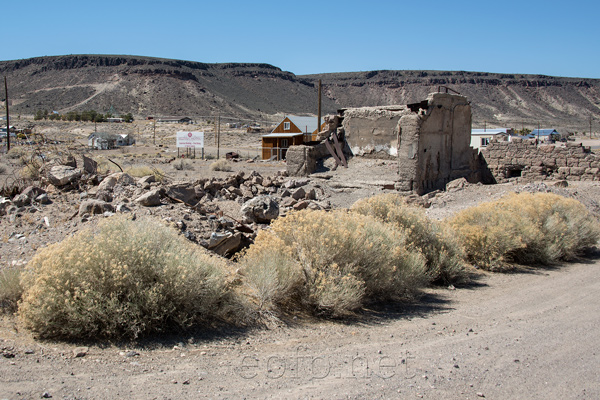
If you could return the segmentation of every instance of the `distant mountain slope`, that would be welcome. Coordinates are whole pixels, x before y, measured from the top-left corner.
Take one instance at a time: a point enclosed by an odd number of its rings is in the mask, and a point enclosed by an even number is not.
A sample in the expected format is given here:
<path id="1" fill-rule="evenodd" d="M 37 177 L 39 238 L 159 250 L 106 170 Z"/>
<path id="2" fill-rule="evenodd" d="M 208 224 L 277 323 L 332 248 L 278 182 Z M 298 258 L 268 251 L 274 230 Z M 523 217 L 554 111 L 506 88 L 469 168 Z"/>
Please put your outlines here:
<path id="1" fill-rule="evenodd" d="M 299 76 L 299 78 L 312 82 L 320 80 L 326 85 L 324 92 L 338 103 L 349 107 L 369 105 L 405 104 L 421 101 L 428 93 L 436 91 L 442 86 L 446 86 L 466 96 L 472 103 L 474 125 L 482 126 L 506 125 L 519 128 L 523 125 L 530 128 L 537 127 L 538 122 L 543 126 L 585 130 L 589 129 L 589 117 L 593 114 L 596 127 L 600 119 L 600 79 L 567 78 L 536 75 L 503 74 L 456 71 L 370 71 L 363 72 L 324 74 Z"/>
<path id="2" fill-rule="evenodd" d="M 112 107 L 118 114 L 131 112 L 138 118 L 154 115 L 204 116 L 218 112 L 222 115 L 259 119 L 263 116 L 278 113 L 317 114 L 317 83 L 320 78 L 323 84 L 323 113 L 333 113 L 337 108 L 372 105 L 406 104 L 423 100 L 430 92 L 438 90 L 439 86 L 446 86 L 468 97 L 473 107 L 474 125 L 528 127 L 537 127 L 537 123 L 547 127 L 559 127 L 587 132 L 591 113 L 597 126 L 600 119 L 600 79 L 566 78 L 532 75 L 514 75 L 456 71 L 371 71 L 297 76 L 268 64 L 244 64 L 238 63 L 214 64 L 136 56 L 98 55 L 69 55 L 0 62 L 0 75 L 8 77 L 12 113 L 34 114 L 37 110 L 62 111 L 93 109 L 105 113 Z"/>
<path id="3" fill-rule="evenodd" d="M 61 112 L 91 109 L 105 113 L 112 107 L 118 113 L 130 112 L 139 117 L 150 115 L 209 115 L 216 112 L 226 115 L 257 118 L 262 114 L 274 114 L 278 112 L 315 113 L 317 108 L 317 91 L 311 82 L 300 80 L 293 74 L 267 64 L 207 64 L 195 62 L 131 56 L 95 55 L 75 55 L 71 56 L 42 57 L 23 60 L 0 62 L 0 74 L 9 76 L 9 94 L 14 112 L 34 114 L 37 109 L 57 110 Z M 324 106 L 328 112 L 334 112 L 338 106 L 332 101 L 326 99 Z"/>

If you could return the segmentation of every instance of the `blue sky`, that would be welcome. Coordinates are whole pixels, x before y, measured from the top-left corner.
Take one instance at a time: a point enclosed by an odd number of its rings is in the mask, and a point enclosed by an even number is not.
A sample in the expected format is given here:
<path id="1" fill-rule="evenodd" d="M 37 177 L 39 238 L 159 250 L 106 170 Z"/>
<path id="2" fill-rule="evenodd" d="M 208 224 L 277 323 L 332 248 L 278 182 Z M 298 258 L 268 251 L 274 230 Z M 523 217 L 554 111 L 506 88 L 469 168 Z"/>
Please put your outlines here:
<path id="1" fill-rule="evenodd" d="M 12 60 L 48 55 L 83 54 L 124 54 L 179 59 L 211 63 L 230 62 L 258 62 L 267 63 L 297 74 L 378 70 L 458 70 L 507 73 L 519 73 L 591 78 L 600 78 L 600 1 L 567 2 L 563 1 L 449 1 L 364 1 L 226 1 L 136 1 L 5 1 L 0 10 L 2 31 L 10 33 L 0 46 L 0 60 Z"/>

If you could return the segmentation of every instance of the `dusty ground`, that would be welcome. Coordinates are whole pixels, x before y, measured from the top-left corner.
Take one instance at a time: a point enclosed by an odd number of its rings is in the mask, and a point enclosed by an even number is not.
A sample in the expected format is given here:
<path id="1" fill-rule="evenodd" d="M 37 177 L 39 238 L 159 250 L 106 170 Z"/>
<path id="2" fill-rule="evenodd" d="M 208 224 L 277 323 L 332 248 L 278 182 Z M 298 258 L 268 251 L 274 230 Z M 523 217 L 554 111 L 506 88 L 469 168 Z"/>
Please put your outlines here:
<path id="1" fill-rule="evenodd" d="M 531 399 L 600 399 L 600 341 L 595 328 L 600 325 L 600 255 L 595 253 L 577 263 L 510 274 L 478 274 L 469 287 L 428 289 L 418 302 L 367 311 L 353 321 L 294 320 L 270 329 L 232 330 L 176 336 L 135 344 L 72 344 L 36 341 L 10 316 L 4 316 L 0 325 L 0 398 L 16 399 L 45 397 L 76 399 L 141 398 L 332 398 Z M 26 262 L 40 246 L 59 240 L 86 225 L 77 218 L 69 219 L 80 201 L 77 193 L 53 194 L 53 203 L 34 213 L 18 227 L 0 217 L 0 232 L 4 238 L 0 251 L 2 267 Z M 443 219 L 460 209 L 499 197 L 511 191 L 552 191 L 581 200 L 595 215 L 600 215 L 600 182 L 573 182 L 566 188 L 555 188 L 551 182 L 526 184 L 515 182 L 496 186 L 470 185 L 460 190 L 436 194 L 426 212 L 431 218 Z M 394 180 L 395 161 L 354 160 L 348 169 L 319 173 L 310 180 L 321 189 L 318 196 L 336 207 L 349 207 L 356 199 L 387 191 L 384 186 Z M 143 144 L 130 150 L 103 154 L 129 166 L 167 157 L 173 149 Z M 229 175 L 224 172 L 211 172 L 208 167 L 211 161 L 194 160 L 194 170 L 177 171 L 169 163 L 158 164 L 172 180 L 193 179 L 211 174 Z M 244 162 L 232 163 L 233 170 L 258 171 L 266 177 L 286 168 L 282 163 Z M 239 136 L 232 135 L 224 142 L 232 148 L 240 145 Z M 50 216 L 50 228 L 38 228 L 44 216 Z M 185 212 L 183 208 L 172 207 L 168 213 Z"/>

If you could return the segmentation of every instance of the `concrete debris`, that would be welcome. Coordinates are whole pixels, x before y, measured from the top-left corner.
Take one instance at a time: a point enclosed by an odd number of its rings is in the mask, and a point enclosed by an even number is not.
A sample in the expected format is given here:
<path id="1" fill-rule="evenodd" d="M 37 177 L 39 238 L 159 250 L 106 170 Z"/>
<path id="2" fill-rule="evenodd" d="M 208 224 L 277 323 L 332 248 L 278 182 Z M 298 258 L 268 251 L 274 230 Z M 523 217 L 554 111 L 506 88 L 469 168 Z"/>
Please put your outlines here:
<path id="1" fill-rule="evenodd" d="M 57 165 L 52 167 L 48 173 L 48 180 L 54 185 L 58 187 L 66 186 L 67 185 L 78 180 L 82 175 L 82 170 L 68 166 L 64 165 Z"/>
<path id="2" fill-rule="evenodd" d="M 89 199 L 81 203 L 79 210 L 79 215 L 82 216 L 85 214 L 95 215 L 93 214 L 103 214 L 108 211 L 109 212 L 114 212 L 114 207 L 110 203 L 100 200 L 93 199 Z"/>
<path id="3" fill-rule="evenodd" d="M 272 196 L 262 195 L 245 202 L 241 208 L 241 212 L 247 222 L 268 223 L 279 216 L 279 206 L 277 202 Z"/>
<path id="4" fill-rule="evenodd" d="M 155 189 L 144 194 L 135 199 L 135 202 L 143 206 L 148 207 L 154 207 L 162 205 L 161 198 L 160 189 Z"/>

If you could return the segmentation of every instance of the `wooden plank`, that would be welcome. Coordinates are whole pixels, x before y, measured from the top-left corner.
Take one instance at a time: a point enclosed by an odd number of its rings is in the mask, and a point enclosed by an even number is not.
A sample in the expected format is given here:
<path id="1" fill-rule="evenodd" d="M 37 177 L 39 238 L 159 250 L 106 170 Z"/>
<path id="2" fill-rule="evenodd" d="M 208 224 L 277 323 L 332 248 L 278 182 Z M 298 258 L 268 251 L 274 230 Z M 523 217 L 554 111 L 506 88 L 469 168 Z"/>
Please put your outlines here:
<path id="1" fill-rule="evenodd" d="M 333 136 L 335 147 L 338 152 L 339 157 L 343 166 L 346 168 L 348 167 L 347 164 L 346 160 L 344 155 L 340 144 L 338 140 L 337 135 L 335 132 L 332 136 Z"/>
<path id="2" fill-rule="evenodd" d="M 325 143 L 327 149 L 334 158 L 336 162 L 337 165 L 342 165 L 341 162 L 328 139 L 326 139 L 324 143 Z"/>

